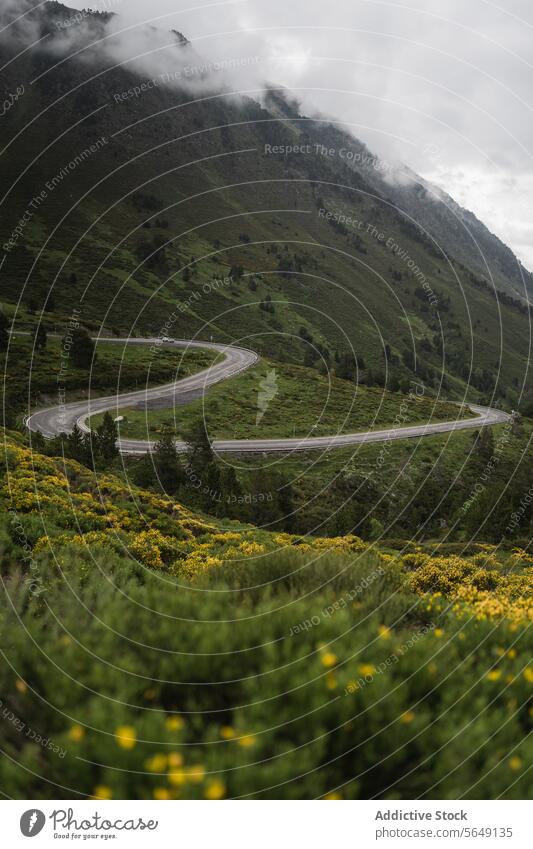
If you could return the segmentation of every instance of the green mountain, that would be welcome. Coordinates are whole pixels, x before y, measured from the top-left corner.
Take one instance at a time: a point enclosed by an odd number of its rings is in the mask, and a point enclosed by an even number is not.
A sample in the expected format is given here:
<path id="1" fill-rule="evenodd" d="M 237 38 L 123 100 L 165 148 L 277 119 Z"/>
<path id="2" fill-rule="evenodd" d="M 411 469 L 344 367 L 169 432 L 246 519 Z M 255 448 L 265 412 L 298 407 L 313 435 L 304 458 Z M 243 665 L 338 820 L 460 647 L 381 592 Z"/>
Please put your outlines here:
<path id="1" fill-rule="evenodd" d="M 164 59 L 157 67 L 133 60 L 114 14 L 73 11 L 58 3 L 47 3 L 23 16 L 0 45 L 5 100 L 2 133 L 0 245 L 4 254 L 0 277 L 1 299 L 15 329 L 27 329 L 40 318 L 48 329 L 61 331 L 74 308 L 86 328 L 129 334 L 167 333 L 176 336 L 236 340 L 279 360 L 316 365 L 349 361 L 363 382 L 394 387 L 414 378 L 450 398 L 482 399 L 516 408 L 526 390 L 532 277 L 505 246 L 465 209 L 407 169 L 391 168 L 331 121 L 303 116 L 287 91 L 270 87 L 257 100 L 232 94 L 208 60 L 198 56 L 182 33 L 144 32 Z"/>

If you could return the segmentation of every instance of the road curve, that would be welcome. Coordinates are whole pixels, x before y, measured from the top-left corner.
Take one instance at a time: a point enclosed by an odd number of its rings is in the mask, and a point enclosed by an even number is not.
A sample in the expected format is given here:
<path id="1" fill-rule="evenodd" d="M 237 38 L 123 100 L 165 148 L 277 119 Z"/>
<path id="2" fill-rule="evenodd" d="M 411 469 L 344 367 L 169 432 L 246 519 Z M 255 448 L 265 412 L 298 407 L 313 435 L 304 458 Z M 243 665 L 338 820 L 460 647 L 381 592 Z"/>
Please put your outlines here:
<path id="1" fill-rule="evenodd" d="M 203 392 L 207 388 L 221 381 L 234 376 L 256 363 L 259 358 L 256 353 L 248 349 L 209 342 L 201 342 L 186 340 L 177 340 L 167 343 L 158 338 L 111 338 L 99 337 L 94 340 L 103 343 L 132 344 L 153 346 L 155 357 L 159 348 L 193 348 L 213 350 L 224 356 L 224 360 L 190 376 L 170 383 L 148 389 L 137 390 L 110 396 L 94 398 L 39 410 L 27 417 L 26 426 L 32 431 L 40 431 L 45 438 L 52 438 L 62 433 L 70 433 L 77 423 L 83 431 L 90 431 L 86 421 L 93 414 L 108 411 L 116 411 L 121 407 L 134 405 L 143 402 L 168 399 L 170 407 L 181 397 L 185 398 L 195 392 Z M 139 442 L 143 454 L 150 447 L 148 443 Z M 124 439 L 120 444 L 121 450 L 128 441 Z"/>
<path id="2" fill-rule="evenodd" d="M 258 355 L 249 349 L 209 342 L 178 340 L 167 343 L 158 338 L 100 338 L 96 341 L 108 343 L 150 345 L 158 348 L 162 346 L 172 348 L 178 347 L 211 349 L 223 355 L 224 360 L 191 376 L 161 386 L 56 406 L 37 411 L 27 418 L 26 425 L 31 431 L 39 431 L 46 438 L 70 432 L 76 424 L 86 433 L 90 430 L 86 419 L 98 412 L 113 411 L 142 402 L 167 399 L 172 407 L 180 397 L 185 401 L 191 392 L 204 391 L 212 385 L 240 373 L 258 361 Z M 477 415 L 467 419 L 328 436 L 291 438 L 215 440 L 212 447 L 216 453 L 269 453 L 332 449 L 357 444 L 423 437 L 437 434 L 500 424 L 510 420 L 510 415 L 500 410 L 469 404 L 470 409 Z M 154 442 L 130 439 L 119 439 L 118 446 L 122 454 L 143 454 L 153 450 Z M 186 450 L 185 442 L 177 441 L 176 446 L 181 453 Z"/>

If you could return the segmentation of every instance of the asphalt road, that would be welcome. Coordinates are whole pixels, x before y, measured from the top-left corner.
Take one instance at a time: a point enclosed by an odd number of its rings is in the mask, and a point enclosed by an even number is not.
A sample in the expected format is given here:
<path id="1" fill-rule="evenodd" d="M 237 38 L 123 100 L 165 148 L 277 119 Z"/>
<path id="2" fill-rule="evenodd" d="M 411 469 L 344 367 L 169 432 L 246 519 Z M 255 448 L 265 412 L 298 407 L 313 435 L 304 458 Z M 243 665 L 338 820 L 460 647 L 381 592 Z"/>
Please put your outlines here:
<path id="1" fill-rule="evenodd" d="M 232 377 L 256 363 L 259 359 L 256 353 L 247 349 L 208 342 L 199 342 L 187 340 L 176 340 L 171 343 L 163 343 L 157 338 L 110 338 L 98 337 L 98 343 L 109 343 L 144 345 L 169 348 L 188 348 L 211 349 L 223 355 L 224 360 L 190 376 L 177 381 L 148 389 L 137 390 L 116 395 L 89 399 L 68 404 L 55 406 L 37 411 L 26 419 L 26 426 L 33 431 L 39 431 L 47 438 L 51 438 L 61 433 L 69 433 L 77 423 L 82 430 L 89 431 L 86 420 L 92 415 L 109 410 L 116 415 L 119 408 L 133 406 L 137 404 L 168 399 L 169 406 L 173 406 L 180 396 L 186 397 L 195 391 L 203 392 L 209 387 L 223 380 Z M 142 446 L 139 453 L 145 453 L 149 443 L 137 442 L 136 447 Z M 122 450 L 129 441 L 124 439 L 120 446 Z"/>
<path id="2" fill-rule="evenodd" d="M 258 355 L 253 351 L 243 348 L 199 341 L 177 340 L 171 343 L 163 343 L 157 338 L 140 339 L 98 338 L 98 342 L 111 342 L 119 344 L 137 344 L 158 346 L 212 349 L 223 355 L 224 360 L 200 372 L 178 381 L 149 389 L 81 401 L 40 410 L 28 417 L 26 423 L 29 430 L 41 432 L 46 438 L 51 438 L 63 432 L 69 433 L 76 423 L 83 431 L 90 431 L 86 420 L 93 414 L 109 410 L 117 416 L 118 409 L 156 400 L 160 402 L 167 399 L 169 407 L 190 397 L 191 392 L 205 392 L 208 387 L 233 376 L 248 368 L 258 361 Z M 398 439 L 415 438 L 503 423 L 509 420 L 510 415 L 500 410 L 474 405 L 469 405 L 475 417 L 460 420 L 328 436 L 291 438 L 216 440 L 212 443 L 215 453 L 268 453 L 301 451 L 338 448 L 361 443 L 384 442 Z M 125 454 L 143 454 L 153 449 L 154 442 L 122 438 L 119 442 L 120 451 Z M 185 442 L 176 442 L 178 451 L 186 451 Z"/>

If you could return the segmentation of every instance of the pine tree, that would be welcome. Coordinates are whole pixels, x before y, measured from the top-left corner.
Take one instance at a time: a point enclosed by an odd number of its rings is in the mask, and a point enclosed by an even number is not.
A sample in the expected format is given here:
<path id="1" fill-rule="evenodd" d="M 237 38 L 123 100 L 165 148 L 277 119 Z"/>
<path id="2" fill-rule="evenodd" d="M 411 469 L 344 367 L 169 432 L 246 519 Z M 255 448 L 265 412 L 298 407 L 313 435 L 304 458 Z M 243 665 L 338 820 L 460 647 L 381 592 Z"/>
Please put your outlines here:
<path id="1" fill-rule="evenodd" d="M 154 447 L 153 458 L 154 470 L 160 487 L 168 494 L 175 494 L 184 481 L 184 473 L 176 449 L 174 433 L 168 429 L 163 432 L 160 438 Z"/>
<path id="2" fill-rule="evenodd" d="M 105 411 L 101 425 L 97 429 L 97 445 L 99 457 L 105 465 L 109 464 L 117 457 L 119 452 L 117 444 L 118 434 L 117 426 L 113 418 L 110 413 Z"/>
<path id="3" fill-rule="evenodd" d="M 211 444 L 206 428 L 205 422 L 202 418 L 198 418 L 183 435 L 188 447 L 189 463 L 192 469 L 197 473 L 201 475 L 206 469 L 209 464 L 214 460 L 214 456 Z"/>
<path id="4" fill-rule="evenodd" d="M 88 457 L 87 454 L 87 442 L 85 436 L 77 424 L 75 424 L 74 428 L 67 438 L 66 443 L 66 450 L 69 457 L 83 464 L 87 464 Z"/>
<path id="5" fill-rule="evenodd" d="M 73 364 L 80 368 L 89 368 L 94 362 L 96 358 L 95 349 L 95 344 L 85 329 L 78 328 L 72 331 L 71 338 L 67 337 L 63 338 L 63 345 L 68 348 Z"/>
<path id="6" fill-rule="evenodd" d="M 40 453 L 44 453 L 46 448 L 45 440 L 41 432 L 37 431 L 31 432 L 30 430 L 29 434 L 30 438 L 30 445 L 33 452 Z"/>
<path id="7" fill-rule="evenodd" d="M 222 503 L 221 476 L 219 467 L 214 458 L 203 470 L 201 493 L 201 504 L 202 508 L 209 512 L 218 512 L 219 505 Z"/>
<path id="8" fill-rule="evenodd" d="M 242 497 L 243 493 L 242 487 L 236 473 L 234 468 L 231 466 L 225 466 L 220 473 L 220 482 L 221 488 L 228 503 L 234 502 L 238 499 Z"/>

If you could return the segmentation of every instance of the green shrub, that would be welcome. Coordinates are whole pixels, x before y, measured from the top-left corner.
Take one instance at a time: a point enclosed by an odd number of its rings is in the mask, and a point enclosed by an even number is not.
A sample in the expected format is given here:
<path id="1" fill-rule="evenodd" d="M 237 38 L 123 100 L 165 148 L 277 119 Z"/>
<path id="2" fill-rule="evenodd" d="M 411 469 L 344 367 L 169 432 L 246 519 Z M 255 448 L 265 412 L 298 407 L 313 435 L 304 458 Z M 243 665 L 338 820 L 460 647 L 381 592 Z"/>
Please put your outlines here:
<path id="1" fill-rule="evenodd" d="M 7 586 L 11 603 L 1 613 L 2 648 L 7 662 L 0 667 L 1 710 L 9 709 L 25 727 L 22 731 L 5 718 L 0 725 L 0 744 L 7 755 L 0 767 L 0 786 L 14 798 L 47 798 L 95 795 L 132 798 L 198 797 L 313 798 L 336 791 L 345 798 L 480 798 L 523 798 L 528 792 L 526 766 L 531 758 L 531 676 L 523 671 L 533 643 L 527 629 L 455 619 L 451 612 L 434 621 L 425 601 L 403 589 L 403 574 L 372 554 L 336 555 L 288 551 L 214 569 L 191 587 L 145 570 L 110 550 L 62 549 L 71 562 L 60 572 L 49 551 L 36 558 L 46 592 L 35 598 L 15 573 Z M 58 752 L 38 744 L 27 735 L 27 728 L 49 739 Z"/>

